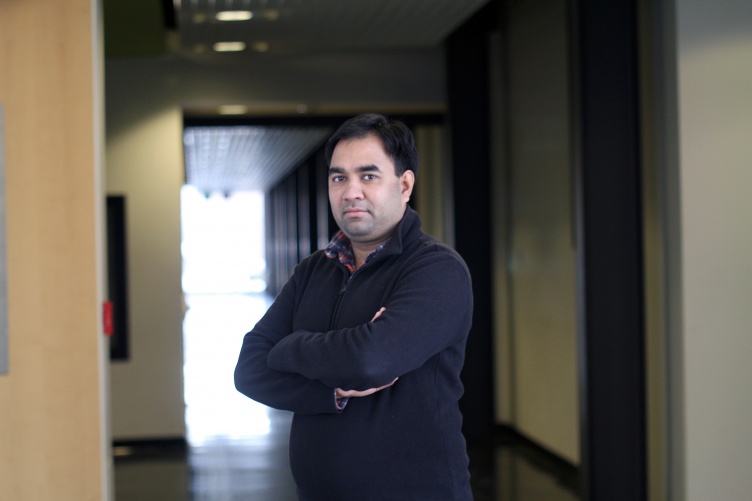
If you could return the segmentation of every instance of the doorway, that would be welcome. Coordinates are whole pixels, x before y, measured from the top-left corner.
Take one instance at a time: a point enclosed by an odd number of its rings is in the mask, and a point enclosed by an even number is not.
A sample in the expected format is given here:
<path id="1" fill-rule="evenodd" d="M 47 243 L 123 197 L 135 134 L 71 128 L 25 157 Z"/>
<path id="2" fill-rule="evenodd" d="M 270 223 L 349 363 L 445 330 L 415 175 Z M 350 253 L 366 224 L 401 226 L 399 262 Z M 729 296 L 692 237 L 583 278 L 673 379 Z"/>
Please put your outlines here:
<path id="1" fill-rule="evenodd" d="M 182 280 L 185 314 L 183 325 L 184 349 L 184 387 L 187 439 L 190 446 L 199 447 L 217 439 L 266 434 L 270 428 L 266 408 L 240 395 L 233 387 L 233 372 L 243 337 L 268 308 L 269 300 L 266 293 L 264 250 L 264 195 L 259 192 L 238 192 L 230 194 L 206 194 L 187 184 L 181 189 Z"/>

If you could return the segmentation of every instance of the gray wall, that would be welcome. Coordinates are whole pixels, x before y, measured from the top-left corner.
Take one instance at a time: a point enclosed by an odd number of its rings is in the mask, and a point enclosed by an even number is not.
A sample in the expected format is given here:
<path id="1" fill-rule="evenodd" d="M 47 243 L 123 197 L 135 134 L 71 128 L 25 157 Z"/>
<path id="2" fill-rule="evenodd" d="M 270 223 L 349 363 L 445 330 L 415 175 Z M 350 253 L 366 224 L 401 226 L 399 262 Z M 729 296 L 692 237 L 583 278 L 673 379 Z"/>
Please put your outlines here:
<path id="1" fill-rule="evenodd" d="M 670 424 L 675 433 L 674 463 L 677 498 L 692 501 L 712 499 L 747 499 L 752 489 L 749 454 L 752 449 L 752 366 L 749 362 L 752 346 L 752 140 L 752 5 L 746 0 L 726 0 L 711 3 L 700 0 L 676 0 L 678 111 L 678 169 L 672 174 L 677 196 L 672 201 L 671 223 L 677 228 L 668 258 L 673 263 L 670 287 L 672 310 L 671 340 L 672 408 L 675 418 Z"/>
<path id="2" fill-rule="evenodd" d="M 510 3 L 507 12 L 508 31 L 495 40 L 494 62 L 506 51 L 508 66 L 505 76 L 500 67 L 495 70 L 494 190 L 497 195 L 494 199 L 495 284 L 497 403 L 497 416 L 530 438 L 576 464 L 579 460 L 575 279 L 572 129 L 567 0 Z"/>

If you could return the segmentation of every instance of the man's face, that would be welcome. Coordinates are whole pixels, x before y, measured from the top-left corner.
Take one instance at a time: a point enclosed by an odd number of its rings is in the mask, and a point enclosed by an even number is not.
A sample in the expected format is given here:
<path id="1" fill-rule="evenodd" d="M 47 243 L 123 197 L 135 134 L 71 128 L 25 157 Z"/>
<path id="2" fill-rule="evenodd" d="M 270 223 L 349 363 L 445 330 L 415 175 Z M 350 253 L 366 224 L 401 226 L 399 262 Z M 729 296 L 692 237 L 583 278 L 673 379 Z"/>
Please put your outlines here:
<path id="1" fill-rule="evenodd" d="M 395 175 L 395 166 L 387 154 L 380 139 L 372 134 L 363 138 L 343 140 L 338 143 L 333 152 L 329 172 L 329 198 L 334 218 L 340 228 L 353 244 L 376 246 L 391 236 L 394 229 L 402 218 L 414 184 L 414 176 L 411 170 L 406 171 L 399 177 Z"/>

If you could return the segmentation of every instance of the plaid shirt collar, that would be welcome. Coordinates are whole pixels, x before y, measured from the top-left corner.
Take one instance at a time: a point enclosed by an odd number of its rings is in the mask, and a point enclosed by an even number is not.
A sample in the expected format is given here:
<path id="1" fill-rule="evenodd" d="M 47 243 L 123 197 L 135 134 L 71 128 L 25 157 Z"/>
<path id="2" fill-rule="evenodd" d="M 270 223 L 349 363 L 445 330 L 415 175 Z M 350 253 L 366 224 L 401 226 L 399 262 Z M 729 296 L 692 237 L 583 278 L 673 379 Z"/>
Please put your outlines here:
<path id="1" fill-rule="evenodd" d="M 355 273 L 355 262 L 354 255 L 351 243 L 348 237 L 340 230 L 335 234 L 325 250 L 326 256 L 331 259 L 338 258 L 341 263 L 348 269 L 350 273 Z M 388 240 L 375 248 L 366 258 L 364 264 L 367 263 L 381 251 L 387 244 Z"/>

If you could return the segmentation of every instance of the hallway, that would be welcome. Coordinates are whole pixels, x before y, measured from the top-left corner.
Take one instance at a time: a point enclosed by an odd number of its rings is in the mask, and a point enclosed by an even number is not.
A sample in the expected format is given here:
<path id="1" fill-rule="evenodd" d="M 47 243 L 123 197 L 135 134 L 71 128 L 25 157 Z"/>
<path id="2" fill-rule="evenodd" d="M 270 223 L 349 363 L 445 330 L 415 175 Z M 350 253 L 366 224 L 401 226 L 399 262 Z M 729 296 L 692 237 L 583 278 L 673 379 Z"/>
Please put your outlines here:
<path id="1" fill-rule="evenodd" d="M 270 300 L 266 295 L 192 295 L 185 298 L 189 309 L 184 320 L 185 384 L 187 447 L 172 443 L 114 447 L 116 501 L 182 501 L 187 500 L 208 501 L 241 500 L 266 501 L 296 501 L 295 488 L 288 468 L 287 443 L 291 415 L 286 412 L 270 409 L 243 396 L 234 389 L 232 375 L 243 336 L 266 310 Z M 476 501 L 576 501 L 571 472 L 561 471 L 529 447 L 510 437 L 499 437 L 496 443 L 470 449 L 472 481 Z"/>

